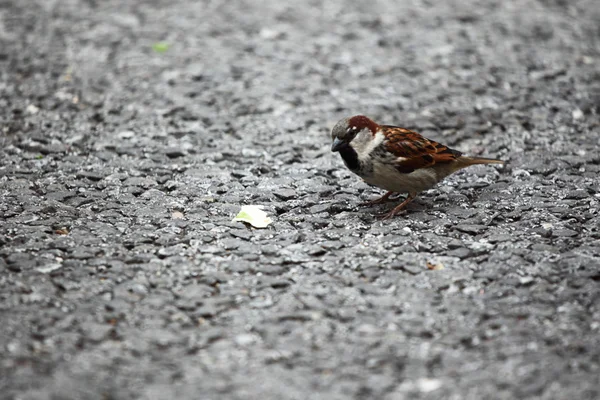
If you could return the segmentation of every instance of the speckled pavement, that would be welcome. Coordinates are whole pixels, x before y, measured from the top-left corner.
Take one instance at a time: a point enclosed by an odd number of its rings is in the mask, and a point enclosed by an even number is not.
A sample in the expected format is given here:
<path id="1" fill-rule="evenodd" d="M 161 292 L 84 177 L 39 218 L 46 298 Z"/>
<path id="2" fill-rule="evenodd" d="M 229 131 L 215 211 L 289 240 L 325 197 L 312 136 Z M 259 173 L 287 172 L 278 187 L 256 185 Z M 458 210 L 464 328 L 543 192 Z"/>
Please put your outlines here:
<path id="1" fill-rule="evenodd" d="M 99 399 L 599 399 L 600 395 L 600 6 L 596 0 L 568 1 L 310 1 L 302 5 L 276 1 L 108 0 L 3 0 L 0 5 L 0 398 L 14 400 Z M 387 124 L 400 124 L 469 154 L 506 159 L 506 167 L 477 166 L 453 175 L 417 199 L 402 216 L 383 223 L 374 217 L 395 204 L 362 208 L 357 205 L 381 194 L 345 169 L 339 155 L 330 152 L 329 130 L 338 119 L 361 112 Z M 244 204 L 264 205 L 274 222 L 261 231 L 230 220 Z"/>

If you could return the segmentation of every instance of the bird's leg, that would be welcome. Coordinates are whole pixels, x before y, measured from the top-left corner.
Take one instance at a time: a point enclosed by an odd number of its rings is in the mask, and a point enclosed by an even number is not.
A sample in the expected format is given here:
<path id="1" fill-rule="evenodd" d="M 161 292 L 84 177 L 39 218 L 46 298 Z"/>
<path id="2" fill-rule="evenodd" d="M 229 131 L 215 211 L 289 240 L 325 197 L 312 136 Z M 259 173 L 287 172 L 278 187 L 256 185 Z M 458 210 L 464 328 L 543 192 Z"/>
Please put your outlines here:
<path id="1" fill-rule="evenodd" d="M 374 205 L 381 204 L 387 201 L 389 198 L 394 192 L 390 191 L 387 192 L 387 193 L 380 198 L 359 204 L 361 206 L 369 206 Z"/>
<path id="2" fill-rule="evenodd" d="M 381 220 L 386 220 L 391 218 L 398 214 L 398 213 L 406 208 L 406 206 L 416 198 L 417 193 L 409 193 L 406 198 L 402 203 L 398 205 L 394 208 L 388 213 L 381 216 Z"/>

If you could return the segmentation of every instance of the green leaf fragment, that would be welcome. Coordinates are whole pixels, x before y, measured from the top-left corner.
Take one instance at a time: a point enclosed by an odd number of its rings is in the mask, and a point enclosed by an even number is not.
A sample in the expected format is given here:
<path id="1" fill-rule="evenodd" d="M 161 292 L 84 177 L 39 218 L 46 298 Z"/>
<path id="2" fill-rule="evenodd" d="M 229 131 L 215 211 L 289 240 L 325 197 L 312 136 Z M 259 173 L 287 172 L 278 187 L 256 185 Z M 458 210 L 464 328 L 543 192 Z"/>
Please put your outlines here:
<path id="1" fill-rule="evenodd" d="M 247 212 L 243 211 L 240 211 L 236 217 L 236 219 L 241 220 L 248 221 L 252 220 L 252 216 Z"/>
<path id="2" fill-rule="evenodd" d="M 157 53 L 161 53 L 160 54 L 164 53 L 169 50 L 170 46 L 167 42 L 157 42 L 152 45 L 152 49 Z"/>

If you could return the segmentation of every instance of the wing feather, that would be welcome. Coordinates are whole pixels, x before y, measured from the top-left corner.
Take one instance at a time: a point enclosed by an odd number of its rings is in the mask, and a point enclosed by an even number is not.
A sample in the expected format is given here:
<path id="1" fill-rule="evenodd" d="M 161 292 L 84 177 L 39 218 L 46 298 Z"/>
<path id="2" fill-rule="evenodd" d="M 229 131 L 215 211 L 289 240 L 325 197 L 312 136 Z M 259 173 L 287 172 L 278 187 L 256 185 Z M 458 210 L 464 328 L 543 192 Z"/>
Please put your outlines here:
<path id="1" fill-rule="evenodd" d="M 392 154 L 397 157 L 396 168 L 399 172 L 408 173 L 421 168 L 428 168 L 440 163 L 449 163 L 454 161 L 462 155 L 462 153 L 432 140 L 425 138 L 418 133 L 404 128 L 385 125 L 381 127 L 386 138 L 386 140 L 383 144 L 387 152 Z"/>

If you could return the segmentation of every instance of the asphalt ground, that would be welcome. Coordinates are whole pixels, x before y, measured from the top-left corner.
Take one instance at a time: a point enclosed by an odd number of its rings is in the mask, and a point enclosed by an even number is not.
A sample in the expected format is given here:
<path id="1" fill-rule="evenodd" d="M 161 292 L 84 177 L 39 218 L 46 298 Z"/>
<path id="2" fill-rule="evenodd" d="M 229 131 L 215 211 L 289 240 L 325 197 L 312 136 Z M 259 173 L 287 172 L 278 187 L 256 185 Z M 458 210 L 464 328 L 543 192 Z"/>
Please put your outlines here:
<path id="1" fill-rule="evenodd" d="M 301 3 L 266 1 L 0 0 L 0 398 L 15 399 L 596 399 L 600 397 L 600 18 L 599 1 L 312 1 Z M 338 155 L 330 152 L 329 129 L 342 117 L 361 113 L 385 124 L 399 124 L 469 154 L 506 159 L 507 167 L 478 166 L 459 172 L 419 197 L 402 216 L 383 222 L 373 217 L 394 205 L 360 208 L 358 204 L 382 194 L 347 171 Z M 242 205 L 263 205 L 274 222 L 264 230 L 231 221 Z"/>

